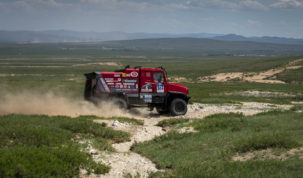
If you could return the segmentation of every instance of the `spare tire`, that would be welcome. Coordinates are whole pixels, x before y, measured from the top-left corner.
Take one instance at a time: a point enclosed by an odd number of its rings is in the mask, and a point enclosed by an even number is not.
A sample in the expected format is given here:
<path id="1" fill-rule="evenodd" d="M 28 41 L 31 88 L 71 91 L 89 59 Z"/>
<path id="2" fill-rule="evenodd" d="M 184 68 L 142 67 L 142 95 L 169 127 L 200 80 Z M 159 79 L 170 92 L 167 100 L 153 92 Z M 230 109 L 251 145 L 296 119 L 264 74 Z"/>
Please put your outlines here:
<path id="1" fill-rule="evenodd" d="M 187 102 L 184 100 L 180 98 L 176 98 L 174 99 L 173 99 L 170 105 L 169 110 L 171 114 L 171 115 L 176 116 L 181 115 L 185 115 L 187 111 Z"/>

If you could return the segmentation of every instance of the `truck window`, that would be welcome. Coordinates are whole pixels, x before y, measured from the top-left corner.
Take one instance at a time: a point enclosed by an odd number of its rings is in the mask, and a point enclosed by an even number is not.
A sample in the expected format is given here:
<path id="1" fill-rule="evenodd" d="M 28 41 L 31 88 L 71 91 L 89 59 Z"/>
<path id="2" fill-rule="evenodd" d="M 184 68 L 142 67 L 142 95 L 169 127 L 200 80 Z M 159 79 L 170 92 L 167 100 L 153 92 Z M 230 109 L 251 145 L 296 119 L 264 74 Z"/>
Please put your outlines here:
<path id="1" fill-rule="evenodd" d="M 153 74 L 154 82 L 160 83 L 164 82 L 164 77 L 162 72 L 154 72 Z"/>

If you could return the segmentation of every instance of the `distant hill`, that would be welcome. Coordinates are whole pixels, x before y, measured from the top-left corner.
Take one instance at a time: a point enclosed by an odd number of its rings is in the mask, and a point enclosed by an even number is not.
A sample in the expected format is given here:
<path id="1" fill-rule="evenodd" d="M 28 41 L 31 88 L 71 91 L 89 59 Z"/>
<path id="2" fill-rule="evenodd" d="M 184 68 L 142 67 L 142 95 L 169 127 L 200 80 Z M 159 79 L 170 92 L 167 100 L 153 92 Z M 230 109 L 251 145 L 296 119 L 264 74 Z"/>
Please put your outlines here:
<path id="1" fill-rule="evenodd" d="M 229 41 L 244 41 L 259 42 L 268 43 L 285 44 L 302 44 L 303 46 L 303 39 L 286 38 L 280 37 L 270 37 L 266 36 L 262 37 L 246 37 L 234 34 L 227 34 L 229 35 L 225 35 L 212 37 L 212 39 L 218 40 Z"/>
<path id="2" fill-rule="evenodd" d="M 187 34 L 179 34 L 157 33 L 136 33 L 114 32 L 82 32 L 63 30 L 41 31 L 6 31 L 0 30 L 0 43 L 50 43 L 73 42 L 96 42 L 101 41 L 124 40 L 141 39 L 164 38 L 176 38 L 183 37 L 206 38 L 211 38 L 216 36 L 220 34 L 197 33 Z"/>
<path id="3" fill-rule="evenodd" d="M 137 50 L 160 50 L 164 51 L 168 50 L 173 51 L 181 51 L 204 52 L 209 52 L 216 53 L 214 52 L 224 53 L 224 52 L 233 54 L 238 53 L 263 54 L 299 54 L 303 55 L 303 45 L 285 44 L 263 43 L 258 42 L 236 41 L 222 41 L 210 39 L 188 38 L 162 38 L 158 39 L 143 39 L 133 40 L 111 41 L 97 43 L 108 49 L 114 49 Z"/>
<path id="4" fill-rule="evenodd" d="M 6 31 L 0 30 L 0 43 L 51 43 L 74 42 L 98 42 L 102 41 L 125 40 L 143 39 L 166 38 L 204 38 L 216 40 L 227 41 L 241 41 L 260 42 L 265 43 L 288 44 L 303 44 L 303 39 L 299 39 L 276 37 L 246 37 L 238 35 L 232 34 L 225 35 L 221 34 L 199 33 L 178 34 L 160 33 L 136 33 L 114 32 L 82 32 L 66 30 L 60 30 L 38 31 Z"/>

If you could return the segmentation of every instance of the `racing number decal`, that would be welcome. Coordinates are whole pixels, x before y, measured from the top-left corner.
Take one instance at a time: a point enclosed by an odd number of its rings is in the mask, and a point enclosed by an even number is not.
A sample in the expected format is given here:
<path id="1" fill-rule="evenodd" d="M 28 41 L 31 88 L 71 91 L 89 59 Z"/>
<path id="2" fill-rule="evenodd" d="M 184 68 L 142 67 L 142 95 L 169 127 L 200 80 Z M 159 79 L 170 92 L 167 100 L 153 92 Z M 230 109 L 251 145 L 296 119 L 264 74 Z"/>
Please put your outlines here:
<path id="1" fill-rule="evenodd" d="M 157 93 L 164 93 L 164 84 L 157 84 Z"/>

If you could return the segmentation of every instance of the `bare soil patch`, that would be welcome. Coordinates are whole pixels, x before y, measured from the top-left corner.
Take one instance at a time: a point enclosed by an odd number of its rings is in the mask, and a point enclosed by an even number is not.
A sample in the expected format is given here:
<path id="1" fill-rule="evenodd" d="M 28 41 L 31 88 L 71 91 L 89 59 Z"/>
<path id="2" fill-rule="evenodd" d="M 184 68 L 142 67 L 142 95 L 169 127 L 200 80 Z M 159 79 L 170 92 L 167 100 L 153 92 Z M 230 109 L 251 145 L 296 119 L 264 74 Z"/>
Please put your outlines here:
<path id="1" fill-rule="evenodd" d="M 245 115 L 252 115 L 257 114 L 263 112 L 267 112 L 273 110 L 288 110 L 293 106 L 291 105 L 282 105 L 265 103 L 253 102 L 242 102 L 239 104 L 208 104 L 194 103 L 190 105 L 188 105 L 188 113 L 184 116 L 178 116 L 184 118 L 201 119 L 205 117 L 213 114 L 222 113 L 241 113 Z"/>
<path id="2" fill-rule="evenodd" d="M 296 94 L 281 92 L 262 91 L 253 90 L 249 90 L 247 91 L 240 91 L 229 93 L 225 93 L 222 95 L 231 96 L 236 96 L 247 97 L 264 98 L 295 98 L 299 96 L 302 96 L 303 94 Z"/>
<path id="3" fill-rule="evenodd" d="M 178 133 L 192 133 L 199 132 L 197 131 L 192 127 L 183 127 L 177 130 Z"/>
<path id="4" fill-rule="evenodd" d="M 95 120 L 95 122 L 100 123 L 105 122 L 111 127 L 116 130 L 120 130 L 128 132 L 131 134 L 131 141 L 127 142 L 119 143 L 111 145 L 117 152 L 114 153 L 110 152 L 102 152 L 98 158 L 97 155 L 95 161 L 100 161 L 111 166 L 111 171 L 103 177 L 123 177 L 123 175 L 130 174 L 133 176 L 140 175 L 140 177 L 148 177 L 149 173 L 159 171 L 156 167 L 156 165 L 146 158 L 136 153 L 131 152 L 130 149 L 133 144 L 137 142 L 142 142 L 150 140 L 157 136 L 161 135 L 165 133 L 161 127 L 155 126 L 159 119 L 155 119 L 149 118 L 151 119 L 144 119 L 144 126 L 130 124 L 126 123 L 121 123 L 117 121 L 101 120 Z"/>
<path id="5" fill-rule="evenodd" d="M 232 80 L 243 80 L 243 77 L 244 73 L 240 72 L 233 72 L 229 73 L 219 73 L 214 75 L 208 76 L 203 77 L 199 78 L 199 81 L 204 82 L 216 81 L 217 82 L 224 82 Z"/>
<path id="6" fill-rule="evenodd" d="M 244 73 L 246 72 L 240 72 L 220 73 L 209 76 L 204 76 L 197 79 L 201 82 L 209 82 L 211 81 L 220 82 L 235 81 L 233 80 L 242 81 L 253 82 L 264 83 L 281 84 L 285 84 L 285 82 L 280 80 L 276 80 L 276 75 L 287 70 L 293 70 L 298 69 L 302 67 L 301 65 L 295 65 L 298 63 L 302 61 L 303 61 L 303 59 L 298 59 L 288 63 L 288 64 L 284 66 L 271 69 L 261 72 L 257 73 L 253 72 Z"/>
<path id="7" fill-rule="evenodd" d="M 168 80 L 171 82 L 181 83 L 182 82 L 194 82 L 192 80 L 184 77 L 168 77 Z"/>
<path id="8" fill-rule="evenodd" d="M 256 151 L 245 153 L 241 155 L 238 154 L 232 157 L 232 160 L 235 161 L 246 161 L 254 159 L 255 160 L 263 160 L 274 159 L 285 160 L 292 156 L 297 155 L 299 155 L 300 158 L 303 159 L 303 147 L 298 147 L 300 148 L 294 148 L 287 151 L 281 154 L 277 154 L 279 155 L 273 153 L 272 149 L 269 149 Z"/>

